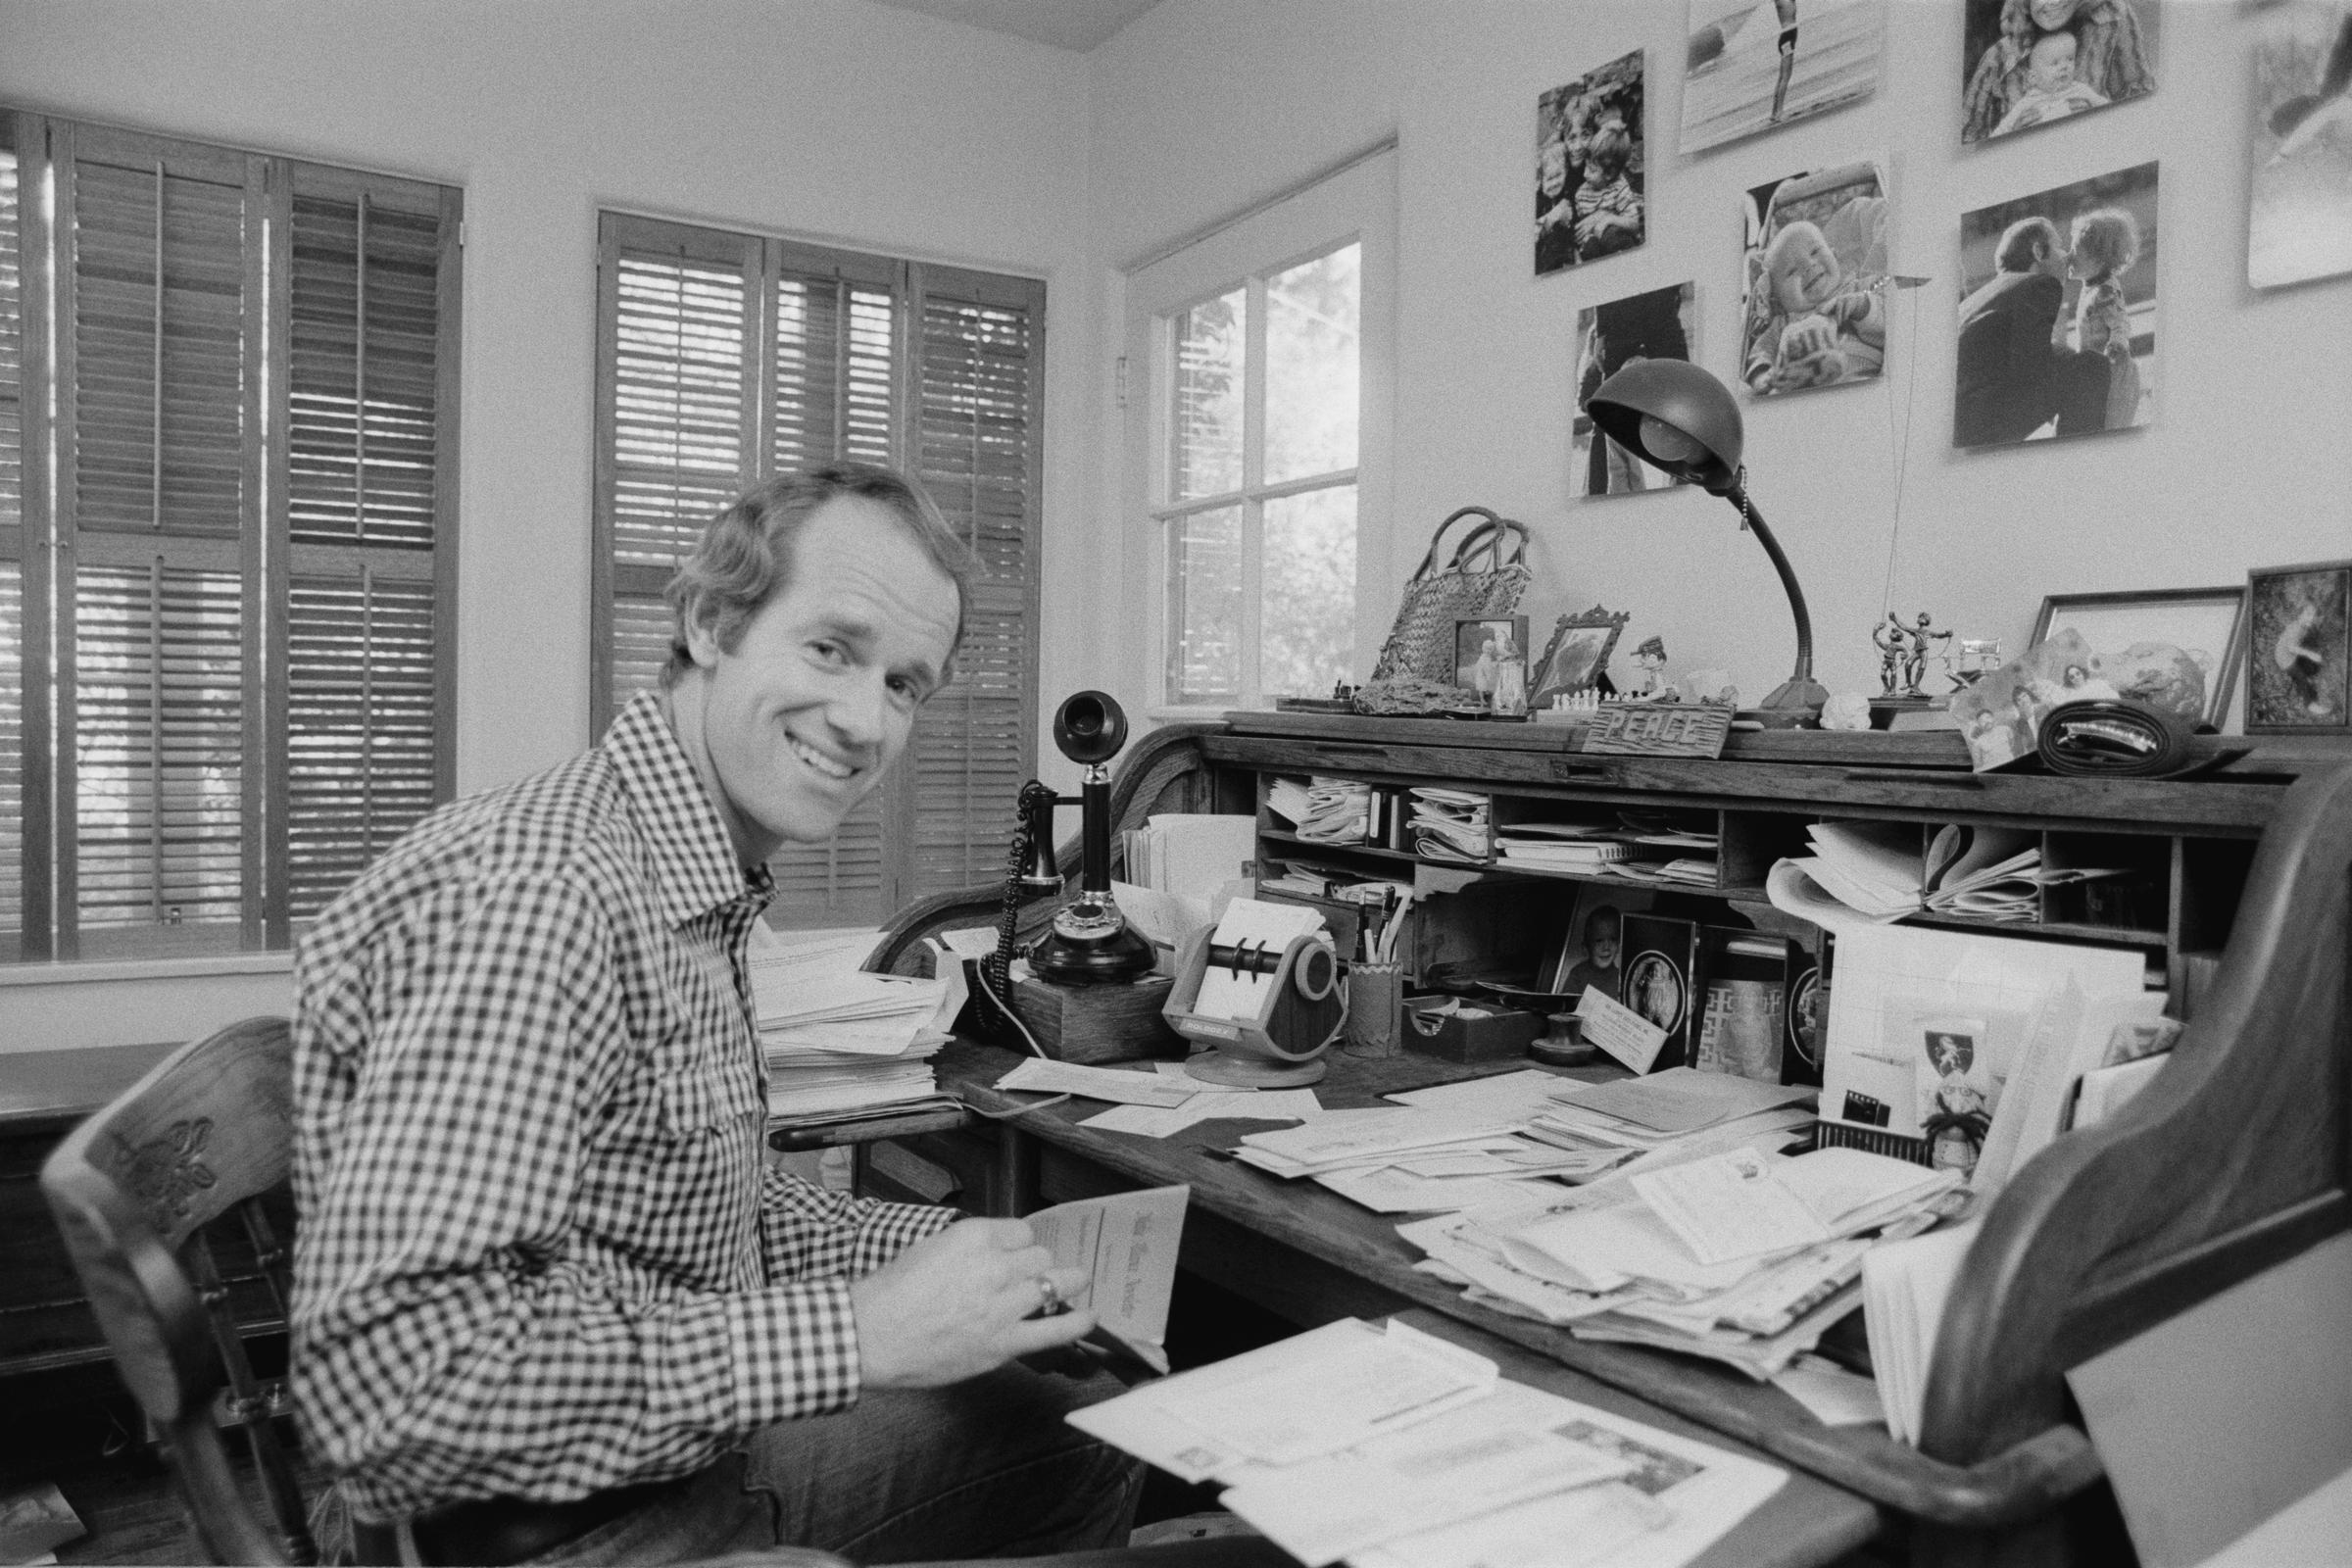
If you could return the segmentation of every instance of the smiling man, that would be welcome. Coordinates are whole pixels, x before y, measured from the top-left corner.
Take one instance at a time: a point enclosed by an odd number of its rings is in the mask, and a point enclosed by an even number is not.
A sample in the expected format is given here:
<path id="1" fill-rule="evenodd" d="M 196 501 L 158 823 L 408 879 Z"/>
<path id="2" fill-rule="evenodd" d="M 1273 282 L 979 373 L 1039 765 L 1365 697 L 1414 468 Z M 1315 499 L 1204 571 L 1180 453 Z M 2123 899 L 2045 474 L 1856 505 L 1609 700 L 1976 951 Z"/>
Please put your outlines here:
<path id="1" fill-rule="evenodd" d="M 677 628 L 661 689 L 631 701 L 599 747 L 545 774 L 444 808 L 415 827 L 320 917 L 297 956 L 295 1399 L 308 1440 L 336 1477 L 362 1562 L 647 1564 L 794 1543 L 865 1560 L 1031 1553 L 1122 1541 L 1139 1472 L 1063 1424 L 1065 1411 L 1105 1391 L 1006 1364 L 1088 1332 L 1091 1313 L 1035 1316 L 1085 1280 L 1054 1268 L 1024 1224 L 827 1195 L 762 1164 L 765 1092 L 743 960 L 750 926 L 775 896 L 764 862 L 782 844 L 825 841 L 906 748 L 918 710 L 951 676 L 971 558 L 925 496 L 887 469 L 846 464 L 759 486 L 717 516 L 668 591 Z"/>

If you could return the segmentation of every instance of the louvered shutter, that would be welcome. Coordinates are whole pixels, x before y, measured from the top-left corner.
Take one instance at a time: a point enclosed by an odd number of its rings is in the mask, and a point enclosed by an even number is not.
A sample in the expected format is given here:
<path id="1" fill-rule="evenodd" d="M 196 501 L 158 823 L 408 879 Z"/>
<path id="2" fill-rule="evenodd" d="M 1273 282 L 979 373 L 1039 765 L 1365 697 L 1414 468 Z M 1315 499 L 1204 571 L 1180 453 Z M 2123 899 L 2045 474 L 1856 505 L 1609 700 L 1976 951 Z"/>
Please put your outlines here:
<path id="1" fill-rule="evenodd" d="M 231 950 L 259 938 L 260 842 L 245 826 L 259 818 L 263 760 L 259 706 L 257 573 L 260 538 L 263 159 L 59 122 L 51 130 L 59 239 L 60 567 L 59 796 L 70 805 L 67 853 L 58 856 L 57 956 Z"/>
<path id="2" fill-rule="evenodd" d="M 452 788 L 448 737 L 453 495 L 457 193 L 444 188 L 299 164 L 290 171 L 285 259 L 289 306 L 282 494 L 283 583 L 273 600 L 282 606 L 283 709 L 271 716 L 286 761 L 281 808 L 271 813 L 273 864 L 283 865 L 283 898 L 272 903 L 273 946 L 284 942 L 286 919 L 308 919 Z"/>
<path id="3" fill-rule="evenodd" d="M 758 427 L 756 407 L 760 245 L 738 236 L 608 213 L 601 221 L 598 468 L 593 709 L 598 733 L 630 697 L 655 685 L 669 649 L 669 617 L 661 592 L 712 514 L 755 477 Z"/>
<path id="4" fill-rule="evenodd" d="M 23 453 L 24 429 L 24 326 L 20 192 L 23 186 L 17 149 L 16 117 L 0 112 L 0 958 L 38 956 L 45 948 L 45 931 L 36 942 L 26 943 L 26 907 L 37 901 L 37 891 L 28 887 L 26 845 L 26 753 L 25 493 Z"/>
<path id="5" fill-rule="evenodd" d="M 799 472 L 846 458 L 886 465 L 896 461 L 899 422 L 896 378 L 900 362 L 898 297 L 902 269 L 899 264 L 770 241 L 768 269 L 774 325 L 768 378 L 770 431 L 764 474 Z M 824 845 L 787 845 L 767 862 L 780 892 L 775 916 L 781 924 L 806 927 L 879 923 L 899 902 L 886 856 L 888 793 L 878 792 L 861 803 Z"/>
<path id="6" fill-rule="evenodd" d="M 1034 766 L 1038 602 L 1045 288 L 1038 282 L 924 266 L 918 271 L 914 307 L 917 338 L 913 469 L 981 561 L 982 572 L 970 589 L 954 683 L 921 711 L 906 766 L 911 774 L 913 838 L 910 898 L 984 883 L 1003 873 L 1004 847 L 1017 791 Z"/>

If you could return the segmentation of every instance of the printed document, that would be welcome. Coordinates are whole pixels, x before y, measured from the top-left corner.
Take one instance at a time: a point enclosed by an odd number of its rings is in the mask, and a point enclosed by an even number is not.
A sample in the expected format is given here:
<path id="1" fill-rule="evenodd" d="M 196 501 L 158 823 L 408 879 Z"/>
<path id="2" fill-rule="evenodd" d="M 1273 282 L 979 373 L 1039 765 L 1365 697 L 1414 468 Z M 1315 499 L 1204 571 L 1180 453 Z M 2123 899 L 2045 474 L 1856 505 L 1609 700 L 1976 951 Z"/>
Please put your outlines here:
<path id="1" fill-rule="evenodd" d="M 1092 1307 L 1102 1330 L 1159 1374 L 1169 1370 L 1164 1343 L 1171 1292 L 1190 1187 L 1177 1185 L 1063 1203 L 1026 1216 L 1037 1243 L 1052 1251 L 1055 1266 L 1088 1272 L 1091 1286 L 1070 1304 Z"/>
<path id="2" fill-rule="evenodd" d="M 1197 1092 L 1190 1082 L 1156 1075 L 1030 1057 L 1024 1059 L 998 1080 L 995 1087 L 1002 1091 L 1070 1095 L 1125 1104 L 1169 1107 L 1181 1105 Z"/>
<path id="3" fill-rule="evenodd" d="M 1831 1239 L 1829 1229 L 1777 1175 L 1771 1162 L 1751 1150 L 1740 1150 L 1628 1178 L 1632 1186 L 1701 1263 L 1713 1264 L 1808 1246 Z"/>
<path id="4" fill-rule="evenodd" d="M 1292 1464 L 1331 1453 L 1445 1413 L 1493 1393 L 1498 1374 L 1493 1361 L 1398 1323 L 1385 1331 L 1357 1320 L 1345 1319 L 1283 1342 L 1143 1387 L 1071 1414 L 1067 1419 L 1081 1430 L 1189 1480 L 1239 1481 L 1251 1464 Z"/>

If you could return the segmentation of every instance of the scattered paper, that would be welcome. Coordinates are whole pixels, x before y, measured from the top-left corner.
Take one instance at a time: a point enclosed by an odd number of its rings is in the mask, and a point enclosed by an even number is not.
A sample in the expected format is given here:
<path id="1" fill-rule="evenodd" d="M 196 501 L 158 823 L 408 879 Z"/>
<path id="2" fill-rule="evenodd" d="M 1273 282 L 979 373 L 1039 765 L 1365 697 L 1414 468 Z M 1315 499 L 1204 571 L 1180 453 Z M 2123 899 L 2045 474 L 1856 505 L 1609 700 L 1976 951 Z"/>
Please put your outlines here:
<path id="1" fill-rule="evenodd" d="M 1751 1151 L 1738 1151 L 1629 1178 L 1632 1186 L 1701 1263 L 1718 1263 L 1804 1247 L 1831 1239 L 1827 1226 L 1779 1179 L 1768 1160 Z"/>
<path id="2" fill-rule="evenodd" d="M 1152 1138 L 1169 1138 L 1206 1120 L 1305 1121 L 1323 1113 L 1312 1089 L 1245 1091 L 1203 1090 L 1171 1109 L 1126 1103 L 1080 1122 L 1081 1126 Z"/>
<path id="3" fill-rule="evenodd" d="M 1943 1310 L 1979 1226 L 1967 1224 L 1878 1247 L 1864 1258 L 1863 1298 L 1868 1339 L 1888 1431 L 1897 1442 L 1918 1444 L 1928 1377 Z"/>
<path id="4" fill-rule="evenodd" d="M 1369 1169 L 1353 1168 L 1324 1172 L 1314 1177 L 1315 1182 L 1377 1213 L 1456 1211 L 1494 1203 L 1516 1201 L 1530 1195 L 1531 1183 L 1485 1176 L 1435 1178 L 1416 1175 L 1393 1165 Z"/>
<path id="5" fill-rule="evenodd" d="M 1806 1354 L 1771 1380 L 1827 1426 L 1840 1426 L 1884 1423 L 1885 1413 L 1876 1380 L 1850 1372 L 1821 1356 Z"/>
<path id="6" fill-rule="evenodd" d="M 1733 1074 L 1677 1067 L 1648 1076 L 1597 1085 L 1554 1081 L 1552 1096 L 1590 1111 L 1598 1111 L 1663 1134 L 1684 1134 L 1735 1118 L 1813 1099 L 1815 1091 L 1808 1086 L 1768 1083 Z"/>
<path id="7" fill-rule="evenodd" d="M 1156 1075 L 1030 1057 L 1022 1060 L 997 1081 L 995 1087 L 1001 1091 L 1072 1095 L 1124 1104 L 1168 1107 L 1181 1105 L 1197 1092 L 1189 1084 Z"/>
<path id="8" fill-rule="evenodd" d="M 1553 1091 L 1578 1082 L 1538 1068 L 1525 1069 L 1402 1092 L 1384 1097 L 1396 1103 L 1481 1119 L 1512 1121 L 1549 1107 Z"/>

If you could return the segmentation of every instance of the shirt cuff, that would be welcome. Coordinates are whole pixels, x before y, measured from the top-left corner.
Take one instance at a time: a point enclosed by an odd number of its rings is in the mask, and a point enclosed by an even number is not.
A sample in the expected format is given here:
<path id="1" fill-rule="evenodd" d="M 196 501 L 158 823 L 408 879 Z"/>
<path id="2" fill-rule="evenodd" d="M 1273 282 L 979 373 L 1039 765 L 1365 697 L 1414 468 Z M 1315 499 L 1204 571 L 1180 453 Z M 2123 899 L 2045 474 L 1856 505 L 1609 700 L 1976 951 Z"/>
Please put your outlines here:
<path id="1" fill-rule="evenodd" d="M 862 1389 L 859 1350 L 848 1281 L 831 1279 L 770 1287 L 729 1298 L 725 1326 L 734 1430 L 749 1431 L 782 1420 L 803 1418 L 844 1409 L 856 1402 Z"/>

